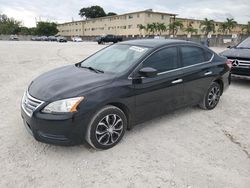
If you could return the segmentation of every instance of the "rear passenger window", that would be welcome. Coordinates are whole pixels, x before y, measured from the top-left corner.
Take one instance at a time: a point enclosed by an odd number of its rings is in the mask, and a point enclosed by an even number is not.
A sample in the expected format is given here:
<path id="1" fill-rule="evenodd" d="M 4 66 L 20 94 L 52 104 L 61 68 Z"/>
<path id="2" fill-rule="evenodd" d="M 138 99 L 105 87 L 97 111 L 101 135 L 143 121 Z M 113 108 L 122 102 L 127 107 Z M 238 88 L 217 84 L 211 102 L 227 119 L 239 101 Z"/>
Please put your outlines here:
<path id="1" fill-rule="evenodd" d="M 188 66 L 193 65 L 207 61 L 205 59 L 205 58 L 203 49 L 201 48 L 190 46 L 187 46 L 179 48 L 181 49 L 182 58 L 183 66 Z"/>
<path id="2" fill-rule="evenodd" d="M 144 62 L 143 67 L 151 67 L 157 70 L 158 73 L 163 72 L 177 68 L 178 66 L 177 64 L 178 52 L 176 47 L 169 47 L 156 52 L 152 55 Z"/>

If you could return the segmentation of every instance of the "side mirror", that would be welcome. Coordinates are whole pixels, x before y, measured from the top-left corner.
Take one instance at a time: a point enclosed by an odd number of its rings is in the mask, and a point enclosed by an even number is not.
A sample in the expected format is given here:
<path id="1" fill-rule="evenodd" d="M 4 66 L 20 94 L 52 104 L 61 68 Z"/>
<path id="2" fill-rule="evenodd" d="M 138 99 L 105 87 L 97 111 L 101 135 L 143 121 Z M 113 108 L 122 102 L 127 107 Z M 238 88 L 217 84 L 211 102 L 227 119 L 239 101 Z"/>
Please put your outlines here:
<path id="1" fill-rule="evenodd" d="M 156 77 L 157 75 L 157 70 L 153 68 L 149 67 L 146 67 L 142 68 L 139 72 L 140 75 L 146 77 L 153 78 L 151 77 Z"/>

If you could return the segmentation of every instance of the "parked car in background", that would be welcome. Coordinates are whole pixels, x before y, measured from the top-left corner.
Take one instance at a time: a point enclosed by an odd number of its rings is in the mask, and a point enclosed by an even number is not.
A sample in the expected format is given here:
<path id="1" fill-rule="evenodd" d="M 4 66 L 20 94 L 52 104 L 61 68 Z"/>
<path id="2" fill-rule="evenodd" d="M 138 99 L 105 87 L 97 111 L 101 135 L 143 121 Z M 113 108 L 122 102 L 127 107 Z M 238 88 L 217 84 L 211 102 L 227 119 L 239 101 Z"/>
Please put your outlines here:
<path id="1" fill-rule="evenodd" d="M 238 77 L 246 78 L 250 78 L 250 37 L 249 37 L 237 45 L 235 46 L 230 47 L 225 51 L 220 54 L 228 58 L 232 63 L 232 68 L 231 72 L 233 76 Z"/>
<path id="2" fill-rule="evenodd" d="M 73 42 L 82 42 L 83 41 L 81 37 L 73 37 L 71 38 Z"/>
<path id="3" fill-rule="evenodd" d="M 122 138 L 126 130 L 131 128 L 135 125 L 180 108 L 188 106 L 199 105 L 202 109 L 213 110 L 219 102 L 221 96 L 230 83 L 230 64 L 225 57 L 220 56 L 206 47 L 191 42 L 176 40 L 149 39 L 128 41 L 112 45 L 103 49 L 75 65 L 68 65 L 48 72 L 33 80 L 24 94 L 21 105 L 21 114 L 25 125 L 29 131 L 38 141 L 63 145 L 70 145 L 87 141 L 92 147 L 100 149 L 108 149 L 116 145 Z"/>
<path id="4" fill-rule="evenodd" d="M 19 40 L 18 36 L 16 35 L 11 35 L 10 38 L 10 40 L 15 40 L 15 41 Z"/>
<path id="5" fill-rule="evenodd" d="M 47 36 L 41 36 L 40 39 L 42 41 L 49 41 L 49 40 Z"/>
<path id="6" fill-rule="evenodd" d="M 57 37 L 53 36 L 49 36 L 48 39 L 48 41 L 57 41 Z"/>
<path id="7" fill-rule="evenodd" d="M 33 36 L 32 38 L 31 36 L 31 41 L 38 41 L 39 36 L 38 38 L 38 36 Z"/>
<path id="8" fill-rule="evenodd" d="M 57 37 L 57 42 L 67 42 L 67 39 L 64 37 L 61 36 Z"/>
<path id="9" fill-rule="evenodd" d="M 111 42 L 115 43 L 120 42 L 122 41 L 122 37 L 121 36 L 109 35 L 102 35 L 104 36 L 100 36 L 96 38 L 96 40 L 98 43 L 99 44 L 108 43 L 106 42 Z"/>

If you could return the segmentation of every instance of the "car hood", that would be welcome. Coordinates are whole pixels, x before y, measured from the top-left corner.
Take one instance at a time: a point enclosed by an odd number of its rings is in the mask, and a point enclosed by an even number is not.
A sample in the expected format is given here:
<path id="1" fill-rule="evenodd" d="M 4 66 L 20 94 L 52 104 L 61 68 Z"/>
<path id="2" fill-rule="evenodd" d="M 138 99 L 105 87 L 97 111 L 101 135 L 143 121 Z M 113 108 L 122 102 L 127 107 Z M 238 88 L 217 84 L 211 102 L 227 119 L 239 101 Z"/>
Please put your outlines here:
<path id="1" fill-rule="evenodd" d="M 233 48 L 235 49 L 231 49 L 225 50 L 225 51 L 220 54 L 227 57 L 236 58 L 249 58 L 250 60 L 250 49 L 241 49 Z"/>
<path id="2" fill-rule="evenodd" d="M 113 81 L 114 75 L 107 74 L 103 73 L 96 73 L 87 69 L 83 68 L 76 67 L 75 65 L 71 65 L 52 70 L 43 74 L 32 81 L 30 85 L 28 90 L 30 95 L 36 98 L 44 101 L 48 101 L 48 102 L 77 96 L 81 95 L 90 90 L 107 84 Z"/>

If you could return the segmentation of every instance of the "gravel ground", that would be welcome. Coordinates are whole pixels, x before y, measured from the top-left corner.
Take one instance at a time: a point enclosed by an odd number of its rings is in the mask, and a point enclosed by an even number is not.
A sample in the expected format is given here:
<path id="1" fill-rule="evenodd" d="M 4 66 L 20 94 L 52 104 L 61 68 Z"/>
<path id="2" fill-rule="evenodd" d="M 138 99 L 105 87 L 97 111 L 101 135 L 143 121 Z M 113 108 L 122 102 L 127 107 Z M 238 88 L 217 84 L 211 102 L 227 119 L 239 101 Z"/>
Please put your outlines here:
<path id="1" fill-rule="evenodd" d="M 36 141 L 29 135 L 23 125 L 20 115 L 20 101 L 23 93 L 31 80 L 42 73 L 57 67 L 78 62 L 104 46 L 89 42 L 77 43 L 27 42 L 20 42 L 0 41 L 0 120 L 0 187 L 109 187 L 167 187 L 204 188 L 209 187 L 223 188 L 221 187 L 249 188 L 250 182 L 250 122 L 249 118 L 250 110 L 250 81 L 234 79 L 230 88 L 224 93 L 217 108 L 211 111 L 204 111 L 196 107 L 183 109 L 137 126 L 126 134 L 120 144 L 110 150 L 102 151 L 96 151 L 85 145 L 70 147 L 62 147 L 44 144 Z M 221 51 L 221 48 L 216 48 L 215 51 Z"/>

